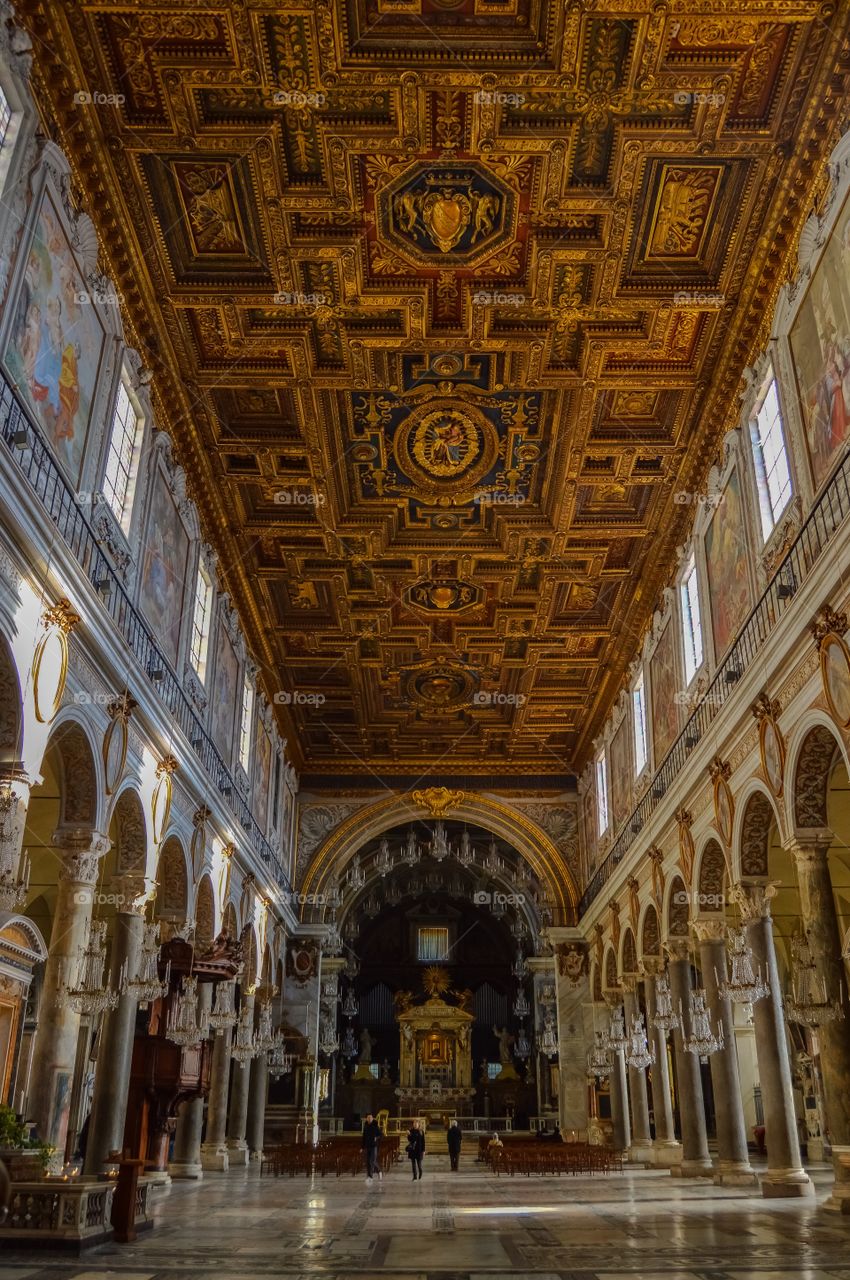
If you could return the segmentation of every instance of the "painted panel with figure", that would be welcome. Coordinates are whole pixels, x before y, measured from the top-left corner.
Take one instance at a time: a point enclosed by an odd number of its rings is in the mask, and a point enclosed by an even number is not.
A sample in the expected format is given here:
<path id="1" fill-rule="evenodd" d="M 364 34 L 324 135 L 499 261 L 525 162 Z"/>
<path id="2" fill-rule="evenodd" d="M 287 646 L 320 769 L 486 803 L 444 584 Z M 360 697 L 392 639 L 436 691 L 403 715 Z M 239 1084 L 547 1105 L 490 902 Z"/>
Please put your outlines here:
<path id="1" fill-rule="evenodd" d="M 716 660 L 720 661 L 733 641 L 752 608 L 752 597 L 748 569 L 748 555 L 743 504 L 737 468 L 731 475 L 706 533 L 705 546 L 712 625 Z"/>
<path id="2" fill-rule="evenodd" d="M 679 734 L 679 701 L 681 686 L 672 623 L 667 623 L 650 661 L 650 674 L 654 757 L 656 765 L 660 763 Z"/>
<path id="3" fill-rule="evenodd" d="M 216 653 L 214 682 L 216 692 L 212 704 L 210 730 L 213 740 L 227 763 L 231 761 L 233 750 L 234 721 L 239 667 L 237 657 L 225 627 L 220 625 L 218 629 L 218 641 Z"/>
<path id="4" fill-rule="evenodd" d="M 5 355 L 5 365 L 72 483 L 78 484 L 104 348 L 105 332 L 85 281 L 78 266 L 52 196 L 46 192 L 30 243 Z"/>
<path id="5" fill-rule="evenodd" d="M 162 470 L 156 469 L 147 527 L 140 588 L 140 602 L 142 610 L 153 628 L 158 642 L 171 663 L 176 666 L 189 547 L 189 539 Z"/>
<path id="6" fill-rule="evenodd" d="M 825 481 L 850 436 L 850 200 L 849 196 L 842 208 L 796 316 L 790 338 L 805 426 L 806 441 L 816 488 Z"/>
<path id="7" fill-rule="evenodd" d="M 272 749 L 271 740 L 265 727 L 260 722 L 258 726 L 256 764 L 256 776 L 253 800 L 253 813 L 264 835 L 267 829 L 271 779 Z"/>
<path id="8" fill-rule="evenodd" d="M 614 829 L 618 829 L 629 813 L 631 792 L 631 758 L 629 734 L 630 728 L 630 718 L 626 715 L 611 742 L 610 760 L 612 808 Z"/>

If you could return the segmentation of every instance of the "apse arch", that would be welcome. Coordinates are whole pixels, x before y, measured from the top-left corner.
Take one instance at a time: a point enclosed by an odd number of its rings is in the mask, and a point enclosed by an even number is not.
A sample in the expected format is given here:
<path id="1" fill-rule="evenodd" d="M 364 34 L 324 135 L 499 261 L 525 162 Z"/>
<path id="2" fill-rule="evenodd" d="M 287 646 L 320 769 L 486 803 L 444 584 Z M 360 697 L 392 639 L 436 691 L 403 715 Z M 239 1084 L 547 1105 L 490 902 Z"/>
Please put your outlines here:
<path id="1" fill-rule="evenodd" d="M 672 876 L 668 885 L 664 913 L 666 924 L 665 939 L 688 937 L 690 924 L 689 896 L 685 882 L 680 874 L 676 873 Z"/>
<path id="2" fill-rule="evenodd" d="M 510 844 L 551 891 L 561 923 L 569 925 L 576 923 L 579 894 L 573 876 L 562 854 L 546 833 L 524 815 L 499 802 L 478 794 L 458 793 L 462 798 L 451 804 L 442 816 L 480 826 Z M 392 795 L 358 810 L 343 821 L 320 845 L 306 871 L 302 885 L 302 897 L 319 893 L 333 877 L 340 877 L 357 852 L 370 841 L 399 826 L 412 822 L 433 821 L 433 815 L 407 795 Z M 302 903 L 302 919 L 306 912 Z"/>
<path id="3" fill-rule="evenodd" d="M 619 988 L 620 983 L 617 965 L 617 959 L 615 950 L 613 944 L 609 943 L 606 949 L 603 961 L 603 968 L 604 976 L 603 981 L 605 990 L 615 990 Z"/>
<path id="4" fill-rule="evenodd" d="M 102 772 L 101 755 L 93 739 L 90 724 L 73 708 L 66 708 L 53 723 L 45 750 L 45 757 L 49 752 L 55 760 L 60 790 L 59 827 L 87 829 L 94 831 L 103 830 L 103 810 L 101 797 L 105 795 Z"/>
<path id="5" fill-rule="evenodd" d="M 768 876 L 768 866 L 771 828 L 776 825 L 781 837 L 784 832 L 784 816 L 777 807 L 775 800 L 764 785 L 757 779 L 751 779 L 742 791 L 736 805 L 732 846 L 732 876 L 736 883 L 743 878 L 762 878 Z"/>
<path id="6" fill-rule="evenodd" d="M 116 873 L 120 874 L 129 873 L 144 874 L 147 869 L 148 845 L 148 833 L 143 804 L 135 783 L 128 781 L 115 797 L 107 817 L 108 829 L 116 834 L 111 837 L 115 850 Z"/>
<path id="7" fill-rule="evenodd" d="M 620 973 L 625 974 L 634 974 L 638 972 L 638 954 L 635 936 L 631 927 L 627 927 L 623 933 L 620 951 Z"/>
<path id="8" fill-rule="evenodd" d="M 215 896 L 209 875 L 205 873 L 201 878 L 196 889 L 194 906 L 195 926 L 195 946 L 201 955 L 210 948 L 216 935 L 216 915 Z"/>
<path id="9" fill-rule="evenodd" d="M 788 746 L 787 777 L 790 781 L 789 792 L 789 820 L 794 830 L 828 828 L 828 798 L 831 775 L 836 763 L 836 755 L 840 753 L 850 775 L 850 756 L 833 721 L 824 713 L 812 709 L 800 722 Z"/>
<path id="10" fill-rule="evenodd" d="M 640 940 L 639 953 L 639 959 L 661 957 L 661 933 L 657 908 L 654 902 L 649 902 L 645 904 L 641 920 L 639 922 L 639 929 L 638 936 Z"/>
<path id="11" fill-rule="evenodd" d="M 703 842 L 696 858 L 694 881 L 696 888 L 695 915 L 723 914 L 729 873 L 727 858 L 718 834 L 710 829 Z"/>

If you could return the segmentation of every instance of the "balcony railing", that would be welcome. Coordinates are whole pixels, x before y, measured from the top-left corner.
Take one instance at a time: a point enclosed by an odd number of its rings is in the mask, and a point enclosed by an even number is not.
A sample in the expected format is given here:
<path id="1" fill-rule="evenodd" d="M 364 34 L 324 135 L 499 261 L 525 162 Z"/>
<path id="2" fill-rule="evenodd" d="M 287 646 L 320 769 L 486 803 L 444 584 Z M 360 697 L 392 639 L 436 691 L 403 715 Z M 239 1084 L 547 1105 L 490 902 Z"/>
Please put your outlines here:
<path id="1" fill-rule="evenodd" d="M 579 917 L 583 915 L 603 888 L 685 766 L 692 751 L 705 734 L 714 718 L 734 693 L 737 683 L 759 653 L 840 526 L 850 513 L 850 457 L 848 453 L 811 511 L 791 548 L 779 565 L 768 586 L 750 614 L 736 641 L 719 666 L 710 685 L 652 779 L 651 783 L 623 827 L 605 858 L 591 878 L 579 901 Z"/>
<path id="2" fill-rule="evenodd" d="M 150 627 L 132 603 L 70 486 L 18 395 L 0 369 L 0 434 L 19 470 L 39 499 L 98 595 L 130 652 L 185 736 L 213 784 L 241 827 L 246 841 L 284 893 L 292 890 L 287 874 L 254 817 L 235 780 L 182 687 L 173 668 L 157 644 Z"/>

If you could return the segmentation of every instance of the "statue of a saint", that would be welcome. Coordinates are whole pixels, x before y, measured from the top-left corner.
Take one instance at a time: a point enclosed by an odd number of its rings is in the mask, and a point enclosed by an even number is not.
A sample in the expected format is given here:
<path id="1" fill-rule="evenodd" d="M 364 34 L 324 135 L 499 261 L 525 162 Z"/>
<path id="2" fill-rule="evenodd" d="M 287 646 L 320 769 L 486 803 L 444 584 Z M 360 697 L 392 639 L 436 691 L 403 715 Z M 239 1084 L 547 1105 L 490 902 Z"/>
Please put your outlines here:
<path id="1" fill-rule="evenodd" d="M 499 1043 L 500 1062 L 504 1065 L 511 1063 L 511 1048 L 515 1039 L 506 1026 L 500 1029 L 494 1026 L 493 1031 Z"/>
<path id="2" fill-rule="evenodd" d="M 360 1051 L 358 1062 L 364 1064 L 371 1064 L 372 1048 L 376 1042 L 370 1034 L 367 1028 L 364 1027 L 359 1035 Z"/>

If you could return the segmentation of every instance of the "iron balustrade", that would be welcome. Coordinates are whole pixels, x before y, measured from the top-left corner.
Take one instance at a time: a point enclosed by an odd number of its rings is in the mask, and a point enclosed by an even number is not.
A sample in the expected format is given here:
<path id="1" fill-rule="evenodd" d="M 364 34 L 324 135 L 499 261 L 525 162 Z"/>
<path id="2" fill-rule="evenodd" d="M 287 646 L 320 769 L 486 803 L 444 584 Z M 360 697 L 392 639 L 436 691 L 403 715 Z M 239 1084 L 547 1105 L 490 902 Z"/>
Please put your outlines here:
<path id="1" fill-rule="evenodd" d="M 580 919 L 604 887 L 686 764 L 690 754 L 707 731 L 718 712 L 734 694 L 735 686 L 760 651 L 838 529 L 850 512 L 850 456 L 848 452 L 809 514 L 792 546 L 778 566 L 766 589 L 753 609 L 733 645 L 721 662 L 709 687 L 691 714 L 679 736 L 654 774 L 648 788 L 626 822 L 608 853 L 589 881 L 579 901 L 578 911 Z"/>
<path id="2" fill-rule="evenodd" d="M 39 499 L 101 600 L 104 609 L 197 755 L 207 774 L 239 824 L 250 847 L 286 895 L 291 892 L 290 881 L 277 855 L 261 830 L 235 780 L 182 687 L 174 669 L 157 644 L 151 630 L 130 599 L 70 485 L 12 385 L 0 369 L 0 433 L 21 473 Z"/>

